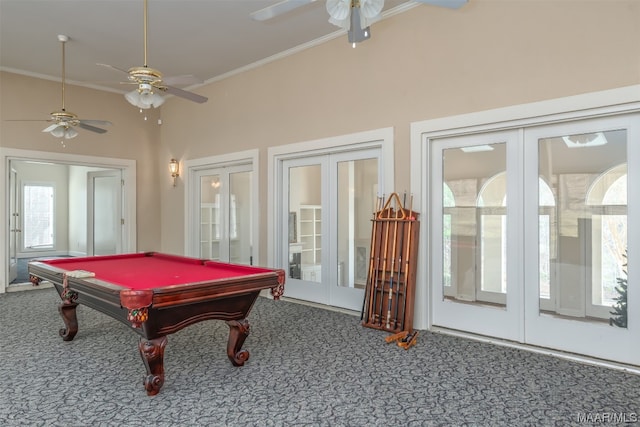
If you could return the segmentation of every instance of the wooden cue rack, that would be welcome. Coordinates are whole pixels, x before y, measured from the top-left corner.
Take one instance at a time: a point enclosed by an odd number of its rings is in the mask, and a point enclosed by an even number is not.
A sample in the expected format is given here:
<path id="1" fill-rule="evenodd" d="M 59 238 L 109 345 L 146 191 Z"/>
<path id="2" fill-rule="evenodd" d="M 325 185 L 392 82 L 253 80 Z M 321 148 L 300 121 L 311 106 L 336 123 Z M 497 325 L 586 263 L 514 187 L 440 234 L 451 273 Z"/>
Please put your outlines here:
<path id="1" fill-rule="evenodd" d="M 383 205 L 384 199 L 379 197 L 372 221 L 370 260 L 361 317 L 363 326 L 397 333 L 403 331 L 412 331 L 419 231 L 418 213 L 413 210 L 413 198 L 411 197 L 409 210 L 405 207 L 397 193 L 392 193 Z"/>

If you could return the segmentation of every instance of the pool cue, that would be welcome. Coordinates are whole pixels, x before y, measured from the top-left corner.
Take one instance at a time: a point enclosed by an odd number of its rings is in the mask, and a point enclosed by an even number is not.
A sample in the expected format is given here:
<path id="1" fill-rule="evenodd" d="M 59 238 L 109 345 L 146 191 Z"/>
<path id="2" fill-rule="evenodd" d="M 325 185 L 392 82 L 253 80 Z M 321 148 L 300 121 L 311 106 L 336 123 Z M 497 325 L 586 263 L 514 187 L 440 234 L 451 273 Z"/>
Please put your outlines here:
<path id="1" fill-rule="evenodd" d="M 412 224 L 415 219 L 413 219 L 413 213 L 412 209 L 413 201 L 413 195 L 411 194 L 410 198 L 410 202 L 408 232 L 406 253 L 405 260 L 405 269 L 404 286 L 403 303 L 400 308 L 402 309 L 401 328 L 404 329 L 405 318 L 407 300 L 406 297 L 408 284 L 407 284 L 409 269 L 409 254 L 411 243 L 411 232 Z"/>
<path id="2" fill-rule="evenodd" d="M 378 278 L 380 263 L 380 259 L 381 239 L 378 239 L 378 228 L 376 224 L 376 234 L 375 239 L 378 250 L 376 259 L 375 268 L 373 274 L 373 285 L 371 289 L 373 293 L 372 297 L 370 297 L 368 314 L 369 319 L 369 323 L 373 323 L 375 320 L 375 310 L 377 298 Z M 382 224 L 378 218 L 380 210 L 375 212 L 375 219 L 376 223 L 380 222 Z M 379 206 L 382 207 L 384 202 L 384 193 L 381 199 L 380 197 L 380 202 Z M 380 234 L 382 237 L 382 228 L 380 228 Z M 374 249 L 375 252 L 375 246 Z"/>
<path id="3" fill-rule="evenodd" d="M 388 305 L 386 325 L 385 324 L 386 329 L 390 329 L 390 322 L 393 291 L 394 268 L 396 255 L 397 243 L 398 219 L 398 208 L 396 207 L 394 226 L 393 244 L 392 248 L 391 259 L 390 275 L 388 297 Z M 396 196 L 397 199 L 397 193 Z"/>
<path id="4" fill-rule="evenodd" d="M 370 262 L 368 276 L 367 281 L 370 285 L 369 288 L 369 292 L 365 292 L 362 308 L 361 315 L 361 322 L 365 316 L 365 309 L 369 300 L 370 300 L 369 295 L 371 290 L 371 286 L 373 277 L 374 267 L 374 258 L 376 238 L 376 225 L 377 227 L 376 217 L 380 202 L 380 198 L 381 197 L 377 196 L 376 201 L 374 208 L 372 230 L 370 246 Z"/>
<path id="5" fill-rule="evenodd" d="M 400 237 L 400 246 L 398 262 L 397 283 L 396 297 L 395 301 L 394 318 L 394 329 L 396 329 L 398 324 L 398 304 L 400 297 L 400 281 L 402 266 L 402 259 L 403 244 L 405 232 L 405 222 L 403 219 L 402 223 L 402 229 Z M 404 206 L 406 205 L 406 190 L 403 196 L 403 202 L 402 209 L 403 215 L 406 218 Z"/>
<path id="6" fill-rule="evenodd" d="M 384 292 L 384 285 L 386 273 L 387 256 L 389 235 L 389 221 L 387 217 L 387 220 L 382 223 L 386 225 L 386 230 L 385 235 L 383 260 L 382 271 L 381 285 L 382 285 L 381 292 L 379 318 L 379 325 L 382 325 L 383 300 Z M 390 212 L 391 208 L 389 207 L 387 211 L 390 218 Z"/>

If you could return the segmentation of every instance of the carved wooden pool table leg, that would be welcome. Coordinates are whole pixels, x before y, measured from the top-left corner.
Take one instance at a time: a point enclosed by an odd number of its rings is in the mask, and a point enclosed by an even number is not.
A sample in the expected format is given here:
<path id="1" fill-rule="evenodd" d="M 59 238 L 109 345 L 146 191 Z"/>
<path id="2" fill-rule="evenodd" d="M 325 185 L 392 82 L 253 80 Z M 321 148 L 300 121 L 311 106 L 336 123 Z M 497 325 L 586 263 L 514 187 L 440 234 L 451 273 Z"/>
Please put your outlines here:
<path id="1" fill-rule="evenodd" d="M 246 350 L 241 350 L 242 345 L 249 334 L 249 323 L 247 319 L 240 320 L 232 320 L 226 322 L 230 329 L 227 347 L 227 354 L 231 363 L 235 366 L 243 366 L 245 361 L 249 359 L 249 352 Z"/>
<path id="2" fill-rule="evenodd" d="M 64 302 L 58 305 L 58 310 L 65 324 L 65 328 L 61 328 L 59 331 L 60 336 L 62 337 L 64 341 L 70 341 L 74 338 L 78 331 L 78 325 L 76 313 L 76 308 L 79 303 L 71 302 Z"/>
<path id="3" fill-rule="evenodd" d="M 157 395 L 164 383 L 164 366 L 163 362 L 164 352 L 167 342 L 167 336 L 163 336 L 158 338 L 148 340 L 142 337 L 139 342 L 139 351 L 146 368 L 147 374 L 144 379 L 143 383 L 148 396 Z"/>

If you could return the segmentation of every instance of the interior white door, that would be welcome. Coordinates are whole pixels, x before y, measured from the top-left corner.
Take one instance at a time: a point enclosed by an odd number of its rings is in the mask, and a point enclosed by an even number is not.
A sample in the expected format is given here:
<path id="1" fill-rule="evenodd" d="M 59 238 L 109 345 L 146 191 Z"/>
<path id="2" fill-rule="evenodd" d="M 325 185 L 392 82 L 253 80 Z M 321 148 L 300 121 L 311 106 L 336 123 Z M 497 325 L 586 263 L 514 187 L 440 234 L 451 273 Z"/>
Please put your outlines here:
<path id="1" fill-rule="evenodd" d="M 87 249 L 88 255 L 106 255 L 120 253 L 122 248 L 122 177 L 121 170 L 111 170 L 88 172 L 87 199 L 87 206 L 88 210 L 87 219 L 88 230 L 87 235 Z"/>
<path id="2" fill-rule="evenodd" d="M 521 215 L 519 164 L 518 131 L 505 131 L 483 134 L 438 139 L 431 142 L 430 153 L 432 175 L 431 200 L 431 242 L 433 261 L 431 269 L 433 325 L 518 341 L 522 334 L 522 284 L 518 278 L 520 270 L 518 252 L 507 248 L 518 247 Z"/>

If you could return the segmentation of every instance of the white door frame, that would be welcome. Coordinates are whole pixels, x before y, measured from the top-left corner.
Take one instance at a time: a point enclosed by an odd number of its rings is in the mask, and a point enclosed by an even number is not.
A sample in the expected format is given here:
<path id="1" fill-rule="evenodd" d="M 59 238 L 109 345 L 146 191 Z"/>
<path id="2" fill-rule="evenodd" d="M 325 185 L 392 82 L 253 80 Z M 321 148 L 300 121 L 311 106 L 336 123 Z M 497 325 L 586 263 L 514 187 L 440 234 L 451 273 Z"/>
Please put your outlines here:
<path id="1" fill-rule="evenodd" d="M 640 84 L 620 88 L 485 111 L 444 118 L 411 123 L 411 188 L 415 196 L 414 202 L 424 211 L 428 210 L 434 188 L 430 177 L 432 172 L 429 167 L 430 142 L 437 138 L 471 134 L 497 130 L 517 129 L 581 119 L 602 117 L 640 111 Z M 419 329 L 431 329 L 433 325 L 431 303 L 427 297 L 433 285 L 429 275 L 432 267 L 431 242 L 432 226 L 421 227 L 416 296 L 416 315 L 414 319 L 414 326 Z M 628 250 L 630 266 L 640 265 L 640 227 L 630 228 L 628 230 Z M 633 307 L 640 307 L 640 295 L 633 296 L 629 293 L 629 304 Z M 638 217 L 640 207 L 629 204 L 628 217 Z M 637 182 L 639 172 L 629 168 L 628 182 Z M 631 330 L 635 331 L 640 327 L 638 318 Z M 630 284 L 634 277 L 630 271 L 628 278 Z M 561 356 L 563 352 L 555 352 Z"/>
<path id="2" fill-rule="evenodd" d="M 0 198 L 0 242 L 6 242 L 0 246 L 0 293 L 5 293 L 8 285 L 8 238 L 9 222 L 8 218 L 9 202 L 9 164 L 11 160 L 36 161 L 121 169 L 123 174 L 124 184 L 123 190 L 125 194 L 123 211 L 125 221 L 123 235 L 125 239 L 123 243 L 123 252 L 135 252 L 137 244 L 136 231 L 137 231 L 136 216 L 136 160 L 59 153 L 47 152 L 0 147 L 0 187 L 4 196 Z"/>

